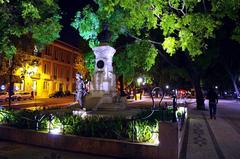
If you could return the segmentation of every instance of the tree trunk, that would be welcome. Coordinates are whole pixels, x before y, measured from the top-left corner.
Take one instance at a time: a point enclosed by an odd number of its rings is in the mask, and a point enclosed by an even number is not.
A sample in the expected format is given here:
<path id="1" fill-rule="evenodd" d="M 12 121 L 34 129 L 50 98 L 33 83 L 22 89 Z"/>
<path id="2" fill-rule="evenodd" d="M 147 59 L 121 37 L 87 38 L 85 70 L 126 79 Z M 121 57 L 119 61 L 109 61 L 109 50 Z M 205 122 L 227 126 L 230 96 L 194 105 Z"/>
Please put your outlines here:
<path id="1" fill-rule="evenodd" d="M 125 96 L 124 89 L 123 75 L 121 75 L 120 77 L 119 75 L 120 88 L 120 95 L 121 97 Z"/>
<path id="2" fill-rule="evenodd" d="M 237 77 L 239 77 L 235 74 L 234 76 L 234 73 L 232 73 L 229 67 L 225 66 L 225 69 L 229 75 L 233 85 L 234 89 L 236 93 L 237 97 L 240 96 L 240 93 L 238 89 L 237 83 L 236 80 L 237 82 Z"/>
<path id="3" fill-rule="evenodd" d="M 13 61 L 11 58 L 9 61 L 9 90 L 8 91 L 9 97 L 8 104 L 10 110 L 11 108 L 11 97 L 13 94 L 13 84 L 12 80 L 13 72 Z"/>
<path id="4" fill-rule="evenodd" d="M 12 97 L 11 97 L 13 94 L 13 85 L 14 85 L 12 81 L 12 74 L 10 74 L 9 77 L 9 92 L 8 90 L 9 98 L 8 103 L 9 109 L 11 109 L 11 105 Z"/>
<path id="5" fill-rule="evenodd" d="M 239 93 L 238 87 L 236 82 L 237 78 L 237 76 L 235 76 L 231 75 L 231 79 L 233 84 L 234 89 L 236 93 L 236 97 L 239 97 L 240 95 L 240 91 Z"/>
<path id="6" fill-rule="evenodd" d="M 195 90 L 196 99 L 197 107 L 198 110 L 205 110 L 204 98 L 202 90 L 200 84 L 200 76 L 198 75 L 192 75 L 191 78 L 192 76 L 191 80 Z M 193 72 L 190 73 L 193 74 Z"/>
<path id="7" fill-rule="evenodd" d="M 200 80 L 198 80 L 194 82 L 194 86 L 196 94 L 196 97 L 197 109 L 202 110 L 204 110 L 205 109 L 204 98 L 200 85 Z"/>

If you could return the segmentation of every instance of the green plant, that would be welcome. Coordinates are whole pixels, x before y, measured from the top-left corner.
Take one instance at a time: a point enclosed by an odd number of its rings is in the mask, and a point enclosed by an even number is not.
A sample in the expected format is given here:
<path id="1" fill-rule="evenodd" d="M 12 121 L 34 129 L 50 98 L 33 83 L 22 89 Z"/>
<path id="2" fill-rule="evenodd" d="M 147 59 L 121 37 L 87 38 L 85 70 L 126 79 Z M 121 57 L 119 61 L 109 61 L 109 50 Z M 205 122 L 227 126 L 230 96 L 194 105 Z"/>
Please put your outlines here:
<path id="1" fill-rule="evenodd" d="M 122 117 L 112 117 L 92 116 L 88 116 L 84 118 L 77 116 L 73 115 L 70 113 L 47 112 L 23 110 L 17 111 L 12 111 L 0 110 L 0 124 L 5 122 L 12 126 L 19 128 L 30 129 L 36 129 L 36 124 L 38 120 L 38 130 L 45 130 L 64 127 L 64 133 L 69 134 L 82 136 L 89 137 L 95 137 L 117 139 L 123 139 L 129 141 L 133 139 L 136 142 L 153 142 L 152 137 L 154 132 L 158 131 L 158 113 L 154 114 L 150 117 L 144 120 L 142 119 L 132 120 L 126 119 Z M 141 113 L 146 113 L 145 111 Z M 51 119 L 51 124 L 49 123 Z"/>
<path id="2" fill-rule="evenodd" d="M 4 109 L 1 109 L 0 112 L 0 124 L 6 124 L 10 125 L 11 121 L 13 121 L 15 117 L 13 113 L 13 111 L 9 111 Z"/>
<path id="3" fill-rule="evenodd" d="M 133 139 L 138 142 L 145 142 L 150 141 L 153 135 L 153 133 L 157 131 L 158 129 L 158 124 L 156 120 L 155 123 L 151 122 L 147 120 L 137 120 L 129 123 L 128 134 L 129 138 L 132 139 Z"/>

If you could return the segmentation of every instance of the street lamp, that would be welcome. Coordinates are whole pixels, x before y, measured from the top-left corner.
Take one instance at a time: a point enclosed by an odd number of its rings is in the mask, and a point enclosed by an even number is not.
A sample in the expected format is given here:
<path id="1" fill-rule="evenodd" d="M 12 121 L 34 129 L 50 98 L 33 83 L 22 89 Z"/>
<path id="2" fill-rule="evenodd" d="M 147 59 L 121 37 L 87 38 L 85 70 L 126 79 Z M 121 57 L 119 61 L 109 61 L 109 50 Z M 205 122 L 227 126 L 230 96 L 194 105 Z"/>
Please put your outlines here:
<path id="1" fill-rule="evenodd" d="M 1 87 L 1 90 L 5 90 L 6 89 L 5 85 L 1 85 L 0 89 Z"/>
<path id="2" fill-rule="evenodd" d="M 23 81 L 23 89 L 25 92 L 26 82 L 26 76 L 29 77 L 30 77 L 37 73 L 38 69 L 38 67 L 36 65 L 32 66 L 27 65 L 23 68 L 21 67 L 20 69 L 21 73 L 21 77 Z"/>
<path id="3" fill-rule="evenodd" d="M 165 88 L 168 89 L 169 89 L 169 85 L 166 85 Z"/>
<path id="4" fill-rule="evenodd" d="M 140 76 L 137 80 L 137 82 L 139 85 L 143 82 L 143 78 L 141 77 Z"/>

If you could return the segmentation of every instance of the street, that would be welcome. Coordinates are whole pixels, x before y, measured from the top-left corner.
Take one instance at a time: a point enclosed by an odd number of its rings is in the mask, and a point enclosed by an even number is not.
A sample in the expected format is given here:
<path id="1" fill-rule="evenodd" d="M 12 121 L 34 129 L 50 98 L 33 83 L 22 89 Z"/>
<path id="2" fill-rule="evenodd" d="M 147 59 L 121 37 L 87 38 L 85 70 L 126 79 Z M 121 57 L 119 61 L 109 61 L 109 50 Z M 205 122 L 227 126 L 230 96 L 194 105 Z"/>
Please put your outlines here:
<path id="1" fill-rule="evenodd" d="M 66 96 L 68 97 L 54 98 L 42 98 L 30 100 L 12 101 L 11 103 L 11 107 L 14 108 L 18 109 L 35 108 L 40 108 L 46 107 L 51 108 L 49 107 L 54 107 L 59 106 L 57 107 L 64 106 L 65 106 L 69 104 L 70 103 L 74 102 L 74 97 L 72 96 Z M 0 106 L 8 107 L 8 102 L 2 102 L 1 104 L 0 102 Z"/>
<path id="2" fill-rule="evenodd" d="M 240 134 L 240 102 L 235 100 L 219 100 L 219 103 L 217 107 L 217 117 L 219 117 L 225 120 L 226 121 Z"/>

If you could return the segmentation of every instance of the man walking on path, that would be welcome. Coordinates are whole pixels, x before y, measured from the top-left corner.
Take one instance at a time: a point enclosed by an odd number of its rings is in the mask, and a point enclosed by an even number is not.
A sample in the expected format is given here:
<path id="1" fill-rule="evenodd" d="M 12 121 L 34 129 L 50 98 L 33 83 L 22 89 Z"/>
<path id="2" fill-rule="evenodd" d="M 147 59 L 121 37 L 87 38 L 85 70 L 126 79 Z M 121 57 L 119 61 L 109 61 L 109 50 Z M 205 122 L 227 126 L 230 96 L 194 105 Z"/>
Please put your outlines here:
<path id="1" fill-rule="evenodd" d="M 210 115 L 210 119 L 214 118 L 215 120 L 216 118 L 216 111 L 217 107 L 218 99 L 217 93 L 215 92 L 213 88 L 210 88 L 207 95 L 207 99 L 209 99 L 209 105 Z"/>

